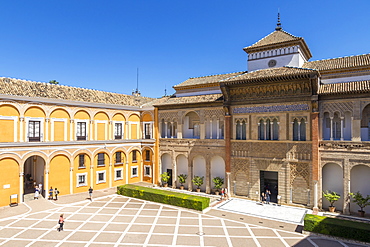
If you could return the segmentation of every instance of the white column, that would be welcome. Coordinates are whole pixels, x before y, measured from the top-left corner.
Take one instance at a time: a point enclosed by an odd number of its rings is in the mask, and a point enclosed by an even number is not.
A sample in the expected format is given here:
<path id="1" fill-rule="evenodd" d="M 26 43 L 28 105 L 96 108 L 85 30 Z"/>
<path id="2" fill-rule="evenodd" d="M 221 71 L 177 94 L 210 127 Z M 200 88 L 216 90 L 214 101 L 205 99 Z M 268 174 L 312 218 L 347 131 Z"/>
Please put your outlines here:
<path id="1" fill-rule="evenodd" d="M 20 172 L 22 173 L 19 173 L 19 195 L 18 200 L 21 204 L 23 202 L 23 198 L 22 194 L 23 196 L 24 186 L 24 172 Z"/>
<path id="2" fill-rule="evenodd" d="M 141 153 L 140 169 L 138 169 L 138 172 L 140 172 L 140 181 L 143 181 L 144 165 L 143 167 L 143 157 Z"/>
<path id="3" fill-rule="evenodd" d="M 314 202 L 313 209 L 316 210 L 314 209 L 318 210 L 318 181 L 314 181 Z"/>
<path id="4" fill-rule="evenodd" d="M 170 137 L 173 138 L 174 128 L 173 122 L 171 122 L 171 128 L 170 133 Z"/>
<path id="5" fill-rule="evenodd" d="M 302 122 L 298 121 L 298 131 L 297 129 L 298 137 L 298 141 L 300 141 L 300 127 L 301 123 Z"/>
<path id="6" fill-rule="evenodd" d="M 125 123 L 125 128 L 124 126 L 125 130 L 126 138 L 124 139 L 129 139 L 130 138 L 129 135 L 129 123 L 127 120 Z"/>
<path id="7" fill-rule="evenodd" d="M 20 117 L 19 119 L 20 133 L 20 138 L 19 140 L 20 142 L 24 142 L 24 117 Z"/>
<path id="8" fill-rule="evenodd" d="M 125 184 L 128 184 L 129 172 L 129 164 L 126 160 L 125 169 L 126 172 L 124 173 L 126 174 L 125 179 Z"/>
<path id="9" fill-rule="evenodd" d="M 46 118 L 45 121 L 45 126 L 46 124 L 45 129 L 45 133 L 46 131 L 45 136 L 45 141 L 48 142 L 49 140 L 49 128 L 50 118 Z"/>
<path id="10" fill-rule="evenodd" d="M 96 174 L 94 172 L 94 163 L 93 165 L 94 161 L 94 157 L 91 158 L 90 171 L 90 185 L 93 189 L 94 187 L 94 177 Z"/>
<path id="11" fill-rule="evenodd" d="M 49 187 L 49 170 L 45 170 L 45 172 L 44 185 L 43 185 L 45 192 L 45 198 L 47 197 L 50 185 Z"/>
<path id="12" fill-rule="evenodd" d="M 219 139 L 219 134 L 220 130 L 219 125 L 219 119 L 217 119 L 216 128 L 217 129 L 216 138 Z"/>
<path id="13" fill-rule="evenodd" d="M 91 131 L 92 134 L 93 132 L 94 138 L 93 140 L 98 140 L 98 125 L 97 121 L 90 120 L 94 122 L 93 125 L 92 123 L 93 129 Z"/>
<path id="14" fill-rule="evenodd" d="M 73 194 L 73 169 L 74 168 L 70 167 L 70 194 Z"/>
<path id="15" fill-rule="evenodd" d="M 330 117 L 330 139 L 332 142 L 333 138 L 333 117 Z"/>
<path id="16" fill-rule="evenodd" d="M 213 129 L 212 122 L 213 124 L 212 118 L 210 121 L 210 139 L 213 139 L 213 134 L 212 136 Z"/>
<path id="17" fill-rule="evenodd" d="M 110 162 L 109 165 L 109 188 L 111 188 L 112 187 L 113 175 L 112 169 L 113 165 L 112 167 L 112 162 Z"/>
<path id="18" fill-rule="evenodd" d="M 343 136 L 344 136 L 343 132 L 344 130 L 343 125 L 344 121 L 344 117 L 341 117 L 341 133 L 340 140 L 343 141 L 344 140 Z"/>
<path id="19" fill-rule="evenodd" d="M 270 121 L 270 140 L 273 140 L 273 134 L 274 136 L 273 129 L 273 124 L 274 126 L 273 122 Z"/>
<path id="20" fill-rule="evenodd" d="M 228 172 L 226 173 L 227 175 L 227 181 L 228 195 L 230 199 L 231 197 L 231 187 L 230 174 L 232 173 Z"/>
<path id="21" fill-rule="evenodd" d="M 165 138 L 167 138 L 168 130 L 168 122 L 165 122 Z"/>
<path id="22" fill-rule="evenodd" d="M 113 123 L 112 125 L 113 121 L 110 120 L 108 123 L 108 138 L 106 139 L 110 140 L 114 140 L 114 138 L 112 132 L 113 132 L 112 129 Z"/>
<path id="23" fill-rule="evenodd" d="M 267 134 L 266 136 L 267 133 L 267 124 L 268 123 L 264 122 L 264 135 L 263 140 L 267 140 L 266 139 Z"/>
<path id="24" fill-rule="evenodd" d="M 70 119 L 70 141 L 71 141 L 75 140 L 74 135 L 75 137 L 74 132 L 75 132 L 74 125 L 74 119 Z"/>

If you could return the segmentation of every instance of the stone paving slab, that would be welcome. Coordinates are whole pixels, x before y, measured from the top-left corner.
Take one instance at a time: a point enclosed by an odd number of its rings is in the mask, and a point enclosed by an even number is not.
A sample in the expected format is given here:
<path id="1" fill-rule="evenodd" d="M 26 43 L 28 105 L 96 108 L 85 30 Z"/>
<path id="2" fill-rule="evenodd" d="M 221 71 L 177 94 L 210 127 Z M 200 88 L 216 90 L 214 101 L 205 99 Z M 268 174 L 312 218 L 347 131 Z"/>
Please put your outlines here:
<path id="1" fill-rule="evenodd" d="M 82 246 L 142 246 L 151 247 L 174 246 L 200 246 L 204 247 L 219 246 L 275 246 L 361 246 L 338 240 L 315 236 L 309 236 L 294 232 L 294 228 L 290 229 L 288 223 L 269 220 L 214 208 L 205 214 L 196 211 L 120 196 L 113 193 L 102 192 L 100 198 L 94 197 L 92 201 L 86 199 L 85 194 L 81 193 L 78 198 L 75 194 L 72 198 L 63 197 L 56 202 L 47 201 L 39 204 L 33 203 L 37 210 L 22 214 L 17 217 L 0 217 L 0 246 L 71 246 L 75 247 Z M 61 232 L 56 231 L 58 218 L 60 213 L 64 213 L 66 218 L 65 230 Z M 42 205 L 46 205 L 44 210 Z M 281 228 L 282 224 L 286 228 Z"/>

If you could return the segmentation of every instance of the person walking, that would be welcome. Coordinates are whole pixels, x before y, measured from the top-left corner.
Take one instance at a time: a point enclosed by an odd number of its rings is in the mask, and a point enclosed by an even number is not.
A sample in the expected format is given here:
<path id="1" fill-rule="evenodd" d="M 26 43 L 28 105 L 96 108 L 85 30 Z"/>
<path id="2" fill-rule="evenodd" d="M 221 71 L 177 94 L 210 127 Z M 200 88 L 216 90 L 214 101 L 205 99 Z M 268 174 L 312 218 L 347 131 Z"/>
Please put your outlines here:
<path id="1" fill-rule="evenodd" d="M 225 200 L 229 200 L 229 196 L 227 187 L 225 187 L 224 190 L 224 196 Z"/>
<path id="2" fill-rule="evenodd" d="M 59 228 L 56 229 L 60 232 L 61 231 L 63 231 L 64 221 L 64 214 L 61 214 L 58 221 L 59 227 Z"/>
<path id="3" fill-rule="evenodd" d="M 54 189 L 55 200 L 58 200 L 58 196 L 59 192 L 57 188 Z"/>
<path id="4" fill-rule="evenodd" d="M 221 202 L 224 198 L 224 188 L 222 188 L 221 191 Z"/>
<path id="5" fill-rule="evenodd" d="M 53 189 L 54 188 L 50 187 L 49 192 L 49 198 L 47 199 L 52 200 L 53 200 Z"/>
<path id="6" fill-rule="evenodd" d="M 91 202 L 92 200 L 92 196 L 93 190 L 91 186 L 90 187 L 88 190 L 89 195 Z"/>
<path id="7" fill-rule="evenodd" d="M 265 202 L 265 194 L 263 191 L 261 195 L 261 201 L 263 205 Z"/>

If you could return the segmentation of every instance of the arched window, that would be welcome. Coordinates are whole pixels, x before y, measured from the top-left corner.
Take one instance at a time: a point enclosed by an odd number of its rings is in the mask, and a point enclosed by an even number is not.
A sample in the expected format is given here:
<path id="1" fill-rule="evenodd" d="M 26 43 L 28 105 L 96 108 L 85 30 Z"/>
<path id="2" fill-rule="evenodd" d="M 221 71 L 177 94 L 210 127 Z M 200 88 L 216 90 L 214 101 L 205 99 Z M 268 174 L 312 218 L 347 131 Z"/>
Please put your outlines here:
<path id="1" fill-rule="evenodd" d="M 293 124 L 293 141 L 297 141 L 299 140 L 298 133 L 299 127 L 298 120 L 296 119 L 294 119 Z"/>
<path id="2" fill-rule="evenodd" d="M 241 140 L 242 136 L 242 124 L 241 126 L 239 119 L 236 123 L 236 140 Z"/>
<path id="3" fill-rule="evenodd" d="M 161 138 L 165 138 L 166 128 L 164 119 L 162 119 L 161 124 Z"/>
<path id="4" fill-rule="evenodd" d="M 300 126 L 299 125 L 300 129 L 300 135 L 299 140 L 302 141 L 306 141 L 306 123 L 305 119 L 301 119 Z"/>
<path id="5" fill-rule="evenodd" d="M 246 123 L 243 119 L 241 129 L 241 138 L 242 140 L 246 140 Z"/>
<path id="6" fill-rule="evenodd" d="M 265 128 L 264 121 L 261 119 L 258 124 L 258 139 L 261 140 L 265 140 Z"/>
<path id="7" fill-rule="evenodd" d="M 341 121 L 339 116 L 337 112 L 336 114 L 335 112 L 333 120 L 333 124 L 332 135 L 334 140 L 340 140 L 341 138 Z"/>
<path id="8" fill-rule="evenodd" d="M 273 121 L 273 125 L 272 127 L 273 131 L 272 140 L 278 140 L 279 138 L 279 127 L 277 119 L 274 119 Z"/>
<path id="9" fill-rule="evenodd" d="M 265 140 L 270 140 L 272 139 L 272 135 L 271 131 L 272 133 L 271 123 L 270 119 L 267 119 L 266 124 L 266 133 Z"/>

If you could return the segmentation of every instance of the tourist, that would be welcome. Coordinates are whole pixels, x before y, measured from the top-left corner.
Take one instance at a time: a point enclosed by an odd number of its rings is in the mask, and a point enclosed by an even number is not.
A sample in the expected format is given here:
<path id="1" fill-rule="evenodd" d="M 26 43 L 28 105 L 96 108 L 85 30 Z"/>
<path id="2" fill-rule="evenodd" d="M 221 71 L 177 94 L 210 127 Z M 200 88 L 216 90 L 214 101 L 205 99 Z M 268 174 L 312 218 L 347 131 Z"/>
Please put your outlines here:
<path id="1" fill-rule="evenodd" d="M 38 186 L 35 187 L 35 192 L 34 199 L 37 200 L 39 196 L 40 191 L 39 190 Z"/>
<path id="2" fill-rule="evenodd" d="M 263 191 L 261 195 L 261 201 L 263 205 L 265 202 L 265 194 Z"/>
<path id="3" fill-rule="evenodd" d="M 59 224 L 59 228 L 56 230 L 60 231 L 58 232 L 63 231 L 64 220 L 64 216 L 65 215 L 61 214 L 58 221 Z"/>
<path id="4" fill-rule="evenodd" d="M 270 202 L 271 192 L 268 190 L 267 189 L 265 194 L 266 198 L 266 203 L 269 204 L 270 204 Z"/>
<path id="5" fill-rule="evenodd" d="M 43 195 L 42 186 L 43 186 L 41 181 L 38 186 L 39 188 L 39 192 L 42 196 Z"/>
<path id="6" fill-rule="evenodd" d="M 93 190 L 91 186 L 90 187 L 88 190 L 89 195 L 91 202 L 92 200 L 92 196 Z"/>
<path id="7" fill-rule="evenodd" d="M 49 192 L 49 198 L 47 199 L 52 200 L 53 200 L 53 189 L 54 188 L 50 187 Z"/>
<path id="8" fill-rule="evenodd" d="M 58 196 L 59 192 L 57 188 L 54 189 L 55 200 L 58 200 Z"/>

